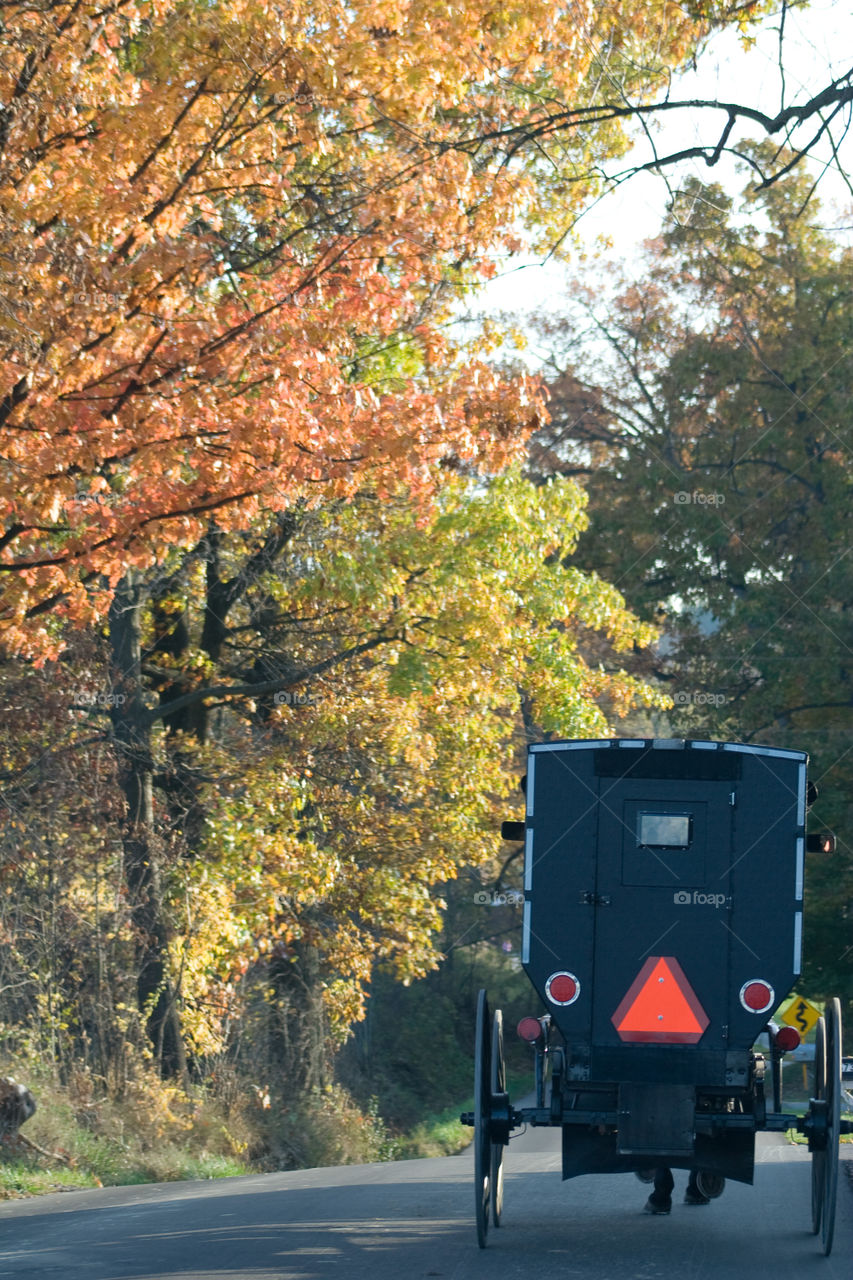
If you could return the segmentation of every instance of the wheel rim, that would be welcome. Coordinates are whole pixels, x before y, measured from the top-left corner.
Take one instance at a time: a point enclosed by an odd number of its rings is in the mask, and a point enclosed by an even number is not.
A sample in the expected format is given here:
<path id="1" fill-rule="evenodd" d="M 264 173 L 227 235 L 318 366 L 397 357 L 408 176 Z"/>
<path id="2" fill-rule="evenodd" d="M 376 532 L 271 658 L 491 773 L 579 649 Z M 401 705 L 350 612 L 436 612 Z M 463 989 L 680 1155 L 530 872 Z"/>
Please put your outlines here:
<path id="1" fill-rule="evenodd" d="M 833 1241 L 837 1192 L 840 1131 L 841 1073 L 841 1009 L 840 1002 L 837 997 L 827 1003 L 826 1050 L 827 1145 L 825 1155 L 824 1178 L 824 1189 L 821 1226 L 821 1235 L 824 1254 L 829 1256 Z"/>
<path id="2" fill-rule="evenodd" d="M 492 1025 L 490 1082 L 492 1096 L 506 1092 L 506 1081 L 502 1021 L 502 1013 L 499 1009 L 495 1011 Z M 503 1198 L 503 1161 L 504 1147 L 502 1143 L 491 1142 L 490 1163 L 491 1191 L 491 1221 L 496 1228 L 500 1226 Z"/>
<path id="3" fill-rule="evenodd" d="M 715 1199 L 722 1195 L 726 1184 L 724 1176 L 717 1173 L 701 1170 L 697 1174 L 696 1185 L 700 1193 L 710 1199 Z"/>
<path id="4" fill-rule="evenodd" d="M 489 1010 L 485 990 L 480 990 L 478 995 L 475 1040 L 474 1119 L 475 1209 L 478 1244 L 483 1249 L 486 1245 L 489 1221 L 491 1165 L 491 1146 L 489 1128 L 491 1065 L 489 1030 Z"/>
<path id="5" fill-rule="evenodd" d="M 812 1230 L 815 1235 L 820 1231 L 824 1198 L 826 1151 L 816 1150 L 812 1153 L 811 1182 Z M 817 1022 L 815 1043 L 814 1094 L 815 1100 L 826 1102 L 826 1025 L 824 1017 L 820 1017 Z"/>

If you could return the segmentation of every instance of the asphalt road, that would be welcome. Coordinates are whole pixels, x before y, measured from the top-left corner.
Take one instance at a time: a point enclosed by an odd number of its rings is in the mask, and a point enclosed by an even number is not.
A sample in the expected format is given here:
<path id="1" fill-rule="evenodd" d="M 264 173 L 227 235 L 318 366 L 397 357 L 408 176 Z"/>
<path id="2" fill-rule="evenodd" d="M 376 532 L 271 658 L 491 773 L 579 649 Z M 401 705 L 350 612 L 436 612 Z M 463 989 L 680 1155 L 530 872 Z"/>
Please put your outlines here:
<path id="1" fill-rule="evenodd" d="M 174 1280 L 420 1280 L 421 1276 L 456 1280 L 519 1280 L 538 1275 L 565 1280 L 654 1280 L 658 1277 L 712 1280 L 850 1280 L 853 1275 L 853 1180 L 841 1173 L 834 1251 L 826 1260 L 810 1231 L 810 1172 L 807 1151 L 788 1145 L 780 1135 L 759 1134 L 755 1187 L 729 1183 L 722 1197 L 703 1208 L 680 1204 L 687 1175 L 677 1172 L 674 1206 L 670 1217 L 649 1217 L 640 1212 L 648 1191 L 631 1174 L 585 1177 L 562 1183 L 559 1173 L 559 1131 L 539 1129 L 514 1140 L 507 1154 L 504 1223 L 480 1252 L 473 1227 L 472 1151 L 451 1158 L 293 1172 L 207 1182 L 150 1185 L 67 1193 L 0 1204 L 0 1275 L 11 1280 Z M 843 1147 L 846 1165 L 853 1166 L 853 1148 Z"/>

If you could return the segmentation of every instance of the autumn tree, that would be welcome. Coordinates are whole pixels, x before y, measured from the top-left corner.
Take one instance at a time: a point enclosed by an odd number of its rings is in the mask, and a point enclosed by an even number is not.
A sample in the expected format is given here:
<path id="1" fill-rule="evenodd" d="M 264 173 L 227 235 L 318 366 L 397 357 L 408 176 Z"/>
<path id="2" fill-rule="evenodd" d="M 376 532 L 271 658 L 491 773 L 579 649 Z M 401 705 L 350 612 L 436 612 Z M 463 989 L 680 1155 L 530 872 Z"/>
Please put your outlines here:
<path id="1" fill-rule="evenodd" d="M 193 911 L 199 942 L 181 935 L 183 973 L 218 973 L 213 993 L 236 959 L 265 955 L 281 1052 L 297 1080 L 318 1063 L 318 1007 L 339 1037 L 362 1012 L 365 988 L 377 963 L 409 981 L 433 965 L 442 898 L 433 887 L 497 852 L 500 798 L 513 785 L 523 700 L 546 729 L 569 734 L 607 731 L 607 717 L 657 698 L 647 685 L 622 672 L 618 655 L 652 638 L 625 611 L 621 597 L 598 579 L 562 566 L 584 522 L 582 493 L 570 483 L 538 490 L 516 474 L 490 481 L 455 479 L 442 488 L 433 517 L 417 526 L 411 499 L 403 489 L 380 502 L 374 494 L 305 514 L 288 539 L 247 549 L 241 536 L 218 539 L 215 579 L 208 560 L 203 581 L 191 557 L 171 582 L 171 596 L 152 599 L 143 668 L 149 687 L 160 689 L 163 767 L 153 773 L 188 858 L 172 876 L 179 903 L 197 890 L 218 896 Z M 242 585 L 222 623 L 216 654 L 207 647 L 210 586 L 226 575 Z M 195 1000 L 187 980 L 183 998 L 188 1028 L 196 1044 L 215 1044 L 220 1031 Z M 608 663 L 584 661 L 581 636 L 600 632 Z M 198 720 L 199 708 L 219 702 L 221 709 Z M 211 967 L 209 946 L 223 961 Z"/>
<path id="2" fill-rule="evenodd" d="M 676 703 L 673 723 L 683 732 L 808 748 L 812 775 L 821 791 L 811 822 L 838 830 L 840 853 L 811 867 L 807 974 L 815 992 L 850 994 L 849 934 L 853 876 L 849 839 L 851 665 L 850 456 L 849 394 L 853 329 L 853 256 L 816 222 L 818 207 L 803 208 L 813 179 L 800 168 L 769 189 L 751 183 L 739 204 L 714 185 L 687 183 L 638 280 L 627 281 L 608 307 L 581 290 L 570 332 L 588 334 L 585 353 L 577 346 L 554 384 L 553 421 L 538 439 L 531 464 L 541 475 L 565 469 L 585 475 L 592 521 L 578 558 L 616 583 L 642 615 L 664 623 L 667 639 L 655 665 Z M 754 148 L 757 164 L 765 158 L 766 144 Z"/>
<path id="3" fill-rule="evenodd" d="M 63 875 L 39 900 L 64 919 L 100 919 L 98 948 L 73 946 L 80 927 L 60 930 L 76 957 L 67 974 L 51 973 L 63 1019 L 66 1055 L 93 1043 L 91 954 L 121 954 L 125 986 L 107 983 L 113 1003 L 131 981 L 163 1068 L 181 1070 L 186 1042 L 195 1069 L 240 1039 L 296 1092 L 325 1078 L 328 1034 L 337 1044 L 360 1014 L 377 966 L 408 982 L 435 965 L 445 881 L 498 853 L 502 798 L 515 784 L 523 702 L 547 730 L 580 736 L 608 732 L 608 717 L 662 698 L 622 669 L 622 657 L 653 635 L 628 614 L 618 593 L 595 577 L 564 565 L 585 522 L 583 493 L 570 481 L 535 488 L 515 471 L 494 479 L 456 477 L 443 486 L 432 516 L 416 525 L 414 502 L 401 487 L 381 503 L 373 493 L 308 511 L 262 534 L 213 534 L 149 581 L 139 611 L 141 713 L 147 730 L 148 848 L 157 858 L 146 885 L 115 896 L 120 794 L 109 725 L 123 692 L 107 683 L 109 652 L 103 641 L 17 678 L 27 696 L 4 741 L 7 885 L 26 919 L 27 885 L 48 857 L 48 831 L 63 832 L 56 852 Z M 106 759 L 108 776 L 90 798 L 53 783 L 89 763 L 94 751 Z M 93 907 L 91 867 L 98 858 L 109 892 Z M 607 663 L 584 660 L 587 635 L 598 634 Z M 25 989 L 13 1021 L 30 1024 L 35 1014 Z M 53 769 L 33 766 L 48 745 L 33 721 L 44 724 Z M 97 1044 L 121 1043 L 120 1026 L 105 1026 Z M 26 720 L 47 689 L 52 701 Z M 104 903 L 109 896 L 124 907 L 118 918 Z M 23 932 L 6 961 L 23 954 Z M 23 697 L 6 681 L 9 703 Z M 99 803 L 106 826 L 94 826 Z"/>
<path id="4" fill-rule="evenodd" d="M 73 627 L 105 628 L 111 668 L 98 691 L 110 698 L 110 740 L 124 807 L 123 854 L 138 1000 L 162 1063 L 181 1067 L 179 939 L 170 908 L 179 848 L 197 852 L 207 829 L 205 751 L 214 749 L 209 713 L 216 704 L 259 706 L 306 676 L 354 670 L 375 650 L 401 644 L 396 618 L 337 636 L 324 650 L 258 656 L 258 665 L 231 662 L 230 630 L 258 625 L 244 610 L 299 535 L 302 515 L 371 493 L 382 503 L 405 492 L 410 524 L 423 530 L 448 476 L 497 475 L 539 419 L 527 380 L 503 381 L 487 363 L 482 342 L 454 347 L 443 326 L 451 299 L 527 235 L 551 245 L 591 196 L 607 188 L 602 162 L 625 154 L 631 120 L 680 106 L 667 97 L 671 71 L 693 58 L 711 29 L 746 24 L 768 6 L 732 3 L 555 6 L 542 0 L 520 9 L 410 5 L 141 0 L 109 6 L 48 0 L 44 5 L 6 4 L 0 36 L 0 510 L 0 630 L 6 651 L 40 663 L 60 656 Z M 531 633 L 528 654 L 553 681 L 553 724 L 565 733 L 588 724 L 592 704 L 575 720 L 571 690 L 620 689 L 569 664 L 557 679 L 546 656 L 573 634 L 558 613 Z M 823 133 L 851 97 L 844 77 L 800 104 L 752 119 L 773 135 L 818 117 Z M 731 141 L 730 121 L 747 113 L 724 103 L 725 131 L 703 155 L 713 164 Z M 301 567 L 317 590 L 321 547 Z M 421 663 L 405 648 L 396 666 Z"/>
<path id="5" fill-rule="evenodd" d="M 154 0 L 101 9 L 94 3 L 5 6 L 1 79 L 0 238 L 5 282 L 0 359 L 3 447 L 2 623 L 7 642 L 33 653 L 57 652 L 57 620 L 105 617 L 113 589 L 128 567 L 147 568 L 171 545 L 198 541 L 212 512 L 223 527 L 244 527 L 262 511 L 283 510 L 300 495 L 350 496 L 363 476 L 392 458 L 401 479 L 427 489 L 441 458 L 499 459 L 512 419 L 525 416 L 516 389 L 501 388 L 483 363 L 453 361 L 437 333 L 435 303 L 454 285 L 487 272 L 492 254 L 515 246 L 518 220 L 545 226 L 556 212 L 579 206 L 597 186 L 593 159 L 626 148 L 623 124 L 595 107 L 615 87 L 643 98 L 665 84 L 669 68 L 691 57 L 712 25 L 741 19 L 761 6 L 656 4 L 629 11 L 616 3 L 564 10 L 544 2 L 499 14 L 486 5 L 438 11 L 432 6 L 218 3 Z M 429 371 L 380 396 L 359 373 L 363 345 L 405 330 Z M 583 128 L 566 133 L 557 165 L 530 127 L 553 97 L 584 102 Z"/>
<path id="6" fill-rule="evenodd" d="M 542 3 L 500 14 L 485 6 L 439 11 L 427 6 L 225 3 L 161 0 L 103 9 L 85 2 L 5 6 L 0 87 L 0 252 L 4 275 L 0 361 L 1 630 L 6 647 L 41 661 L 60 654 L 69 626 L 107 624 L 113 668 L 112 736 L 126 808 L 124 864 L 138 939 L 139 997 L 161 1057 L 179 1065 L 180 1051 L 163 903 L 163 851 L 155 837 L 155 726 L 168 716 L 171 730 L 189 715 L 167 687 L 147 685 L 143 614 L 159 592 L 166 608 L 175 563 L 195 549 L 210 571 L 205 660 L 216 663 L 217 631 L 235 604 L 243 579 L 218 576 L 216 540 L 255 528 L 260 542 L 286 542 L 293 510 L 373 490 L 380 498 L 401 484 L 422 504 L 446 475 L 473 465 L 492 474 L 515 455 L 536 414 L 525 379 L 503 384 L 475 346 L 456 351 L 440 328 L 454 290 L 489 272 L 492 254 L 514 247 L 518 222 L 545 226 L 556 209 L 581 202 L 597 183 L 592 157 L 627 145 L 620 121 L 590 118 L 567 140 L 558 169 L 533 146 L 529 172 L 501 131 L 536 118 L 542 93 L 595 101 L 603 76 L 642 96 L 665 83 L 668 67 L 690 57 L 711 26 L 742 15 L 737 4 L 691 12 L 668 2 L 629 14 L 616 4 L 567 11 Z M 205 739 L 203 700 L 195 697 L 191 737 Z M 384 371 L 388 348 L 396 348 L 393 378 Z M 182 641 L 160 638 L 160 655 Z"/>

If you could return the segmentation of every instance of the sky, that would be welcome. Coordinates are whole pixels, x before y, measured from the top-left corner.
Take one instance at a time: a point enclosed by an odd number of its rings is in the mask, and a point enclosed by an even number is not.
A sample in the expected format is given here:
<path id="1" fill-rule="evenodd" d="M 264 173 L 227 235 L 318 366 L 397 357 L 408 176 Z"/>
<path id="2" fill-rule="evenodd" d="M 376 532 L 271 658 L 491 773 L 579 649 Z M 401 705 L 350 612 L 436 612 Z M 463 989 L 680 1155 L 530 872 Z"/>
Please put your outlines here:
<path id="1" fill-rule="evenodd" d="M 712 38 L 694 69 L 677 79 L 671 97 L 714 99 L 743 103 L 773 114 L 782 105 L 782 84 L 779 72 L 779 13 L 757 26 L 754 46 L 745 50 L 736 31 L 722 32 Z M 784 105 L 806 100 L 853 64 L 853 6 L 818 1 L 805 10 L 786 13 L 784 42 Z M 608 195 L 584 216 L 578 228 L 585 247 L 592 250 L 600 237 L 609 237 L 613 248 L 603 255 L 602 272 L 608 260 L 638 264 L 642 241 L 658 233 L 666 214 L 667 184 L 661 176 L 641 173 Z M 527 312 L 557 311 L 568 268 L 554 261 L 527 257 L 499 262 L 497 277 L 483 287 L 468 308 L 472 314 L 511 313 L 520 319 Z M 655 132 L 659 153 L 701 143 L 715 142 L 723 123 L 722 112 L 672 113 Z M 853 242 L 853 198 L 841 179 L 830 169 L 822 176 L 819 189 L 824 207 L 819 221 L 836 228 L 840 238 Z M 702 161 L 690 161 L 677 170 L 668 171 L 668 181 L 674 187 L 689 173 L 721 183 L 734 194 L 744 184 L 733 163 L 723 160 L 711 170 Z M 545 353 L 532 342 L 523 356 L 532 369 L 538 368 Z M 853 175 L 853 139 L 847 138 L 840 152 L 845 168 Z M 814 171 L 818 172 L 829 156 L 826 150 L 816 153 Z M 647 143 L 636 150 L 639 161 L 650 157 Z M 756 125 L 742 129 L 740 137 L 757 136 Z"/>

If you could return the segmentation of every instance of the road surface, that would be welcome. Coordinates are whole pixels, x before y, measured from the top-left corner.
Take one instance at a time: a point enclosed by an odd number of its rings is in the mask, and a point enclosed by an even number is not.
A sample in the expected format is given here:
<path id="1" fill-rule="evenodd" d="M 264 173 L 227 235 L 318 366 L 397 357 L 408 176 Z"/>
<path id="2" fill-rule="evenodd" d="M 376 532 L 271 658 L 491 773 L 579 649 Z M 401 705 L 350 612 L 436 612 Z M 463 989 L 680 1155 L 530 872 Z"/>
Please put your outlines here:
<path id="1" fill-rule="evenodd" d="M 825 1259 L 810 1231 L 810 1166 L 805 1148 L 789 1146 L 781 1135 L 759 1134 L 755 1187 L 729 1183 L 721 1198 L 702 1208 L 680 1204 L 687 1175 L 677 1171 L 673 1211 L 669 1217 L 649 1217 L 640 1212 L 648 1190 L 631 1175 L 585 1177 L 562 1183 L 559 1173 L 559 1130 L 533 1130 L 513 1141 L 507 1154 L 504 1221 L 484 1252 L 477 1248 L 473 1222 L 472 1151 L 450 1158 L 272 1174 L 217 1181 L 108 1188 L 0 1203 L 0 1275 L 11 1280 L 382 1280 L 520 1280 L 541 1275 L 549 1280 L 657 1280 L 658 1276 L 688 1280 L 850 1280 L 853 1275 L 853 1182 L 841 1171 L 834 1253 Z M 845 1165 L 853 1166 L 853 1147 L 843 1147 Z"/>

